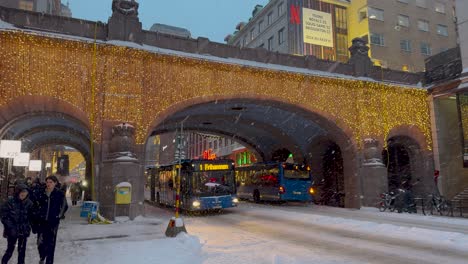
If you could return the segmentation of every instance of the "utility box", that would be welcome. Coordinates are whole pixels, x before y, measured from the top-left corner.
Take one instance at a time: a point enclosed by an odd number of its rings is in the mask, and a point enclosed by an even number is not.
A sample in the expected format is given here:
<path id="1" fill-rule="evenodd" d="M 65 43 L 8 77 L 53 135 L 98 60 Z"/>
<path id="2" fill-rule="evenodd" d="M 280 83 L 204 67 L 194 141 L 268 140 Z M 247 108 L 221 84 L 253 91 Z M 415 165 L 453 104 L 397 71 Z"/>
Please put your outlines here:
<path id="1" fill-rule="evenodd" d="M 81 208 L 80 217 L 86 218 L 89 217 L 94 218 L 97 214 L 99 206 L 99 204 L 98 202 L 90 201 L 84 201 Z"/>
<path id="2" fill-rule="evenodd" d="M 115 186 L 115 204 L 118 205 L 127 205 L 131 204 L 131 193 L 132 185 L 128 182 L 122 182 Z"/>

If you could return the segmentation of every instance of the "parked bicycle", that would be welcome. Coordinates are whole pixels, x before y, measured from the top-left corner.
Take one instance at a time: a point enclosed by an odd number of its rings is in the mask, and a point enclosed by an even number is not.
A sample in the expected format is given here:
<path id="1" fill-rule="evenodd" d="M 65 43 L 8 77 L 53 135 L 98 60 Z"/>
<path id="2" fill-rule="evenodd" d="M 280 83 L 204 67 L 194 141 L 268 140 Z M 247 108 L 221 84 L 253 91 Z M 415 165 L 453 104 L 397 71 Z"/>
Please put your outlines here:
<path id="1" fill-rule="evenodd" d="M 379 210 L 382 212 L 386 211 L 387 209 L 392 212 L 395 210 L 395 200 L 397 196 L 393 191 L 391 192 L 385 192 L 380 195 L 381 199 L 379 207 Z"/>
<path id="2" fill-rule="evenodd" d="M 431 214 L 431 216 L 434 212 L 434 211 L 438 213 L 443 216 L 448 216 L 452 210 L 452 207 L 450 202 L 446 200 L 443 196 L 437 194 L 433 194 L 428 196 L 427 203 L 425 207 L 424 213 L 427 215 L 427 214 Z"/>

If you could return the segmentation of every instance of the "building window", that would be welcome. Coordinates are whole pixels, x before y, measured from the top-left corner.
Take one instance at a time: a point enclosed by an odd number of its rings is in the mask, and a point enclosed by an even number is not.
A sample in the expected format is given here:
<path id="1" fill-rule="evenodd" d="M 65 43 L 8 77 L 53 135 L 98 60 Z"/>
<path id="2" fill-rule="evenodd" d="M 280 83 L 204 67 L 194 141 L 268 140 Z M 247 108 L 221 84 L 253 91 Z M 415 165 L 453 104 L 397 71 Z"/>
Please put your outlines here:
<path id="1" fill-rule="evenodd" d="M 271 51 L 272 51 L 273 47 L 273 41 L 274 37 L 273 36 L 269 38 L 268 41 L 268 50 Z"/>
<path id="2" fill-rule="evenodd" d="M 282 15 L 284 11 L 284 7 L 283 3 L 280 3 L 278 6 L 278 16 L 281 16 Z"/>
<path id="3" fill-rule="evenodd" d="M 242 47 L 245 47 L 246 45 L 246 41 L 247 43 L 246 38 L 244 38 L 243 41 Z"/>
<path id="4" fill-rule="evenodd" d="M 271 11 L 267 16 L 267 25 L 271 25 L 273 21 L 273 14 Z"/>
<path id="5" fill-rule="evenodd" d="M 411 52 L 411 44 L 410 40 L 401 40 L 400 42 L 400 46 L 401 50 L 407 52 Z"/>
<path id="6" fill-rule="evenodd" d="M 384 21 L 384 10 L 374 8 L 370 7 L 369 6 L 368 16 L 370 19 L 381 20 L 379 21 Z"/>
<path id="7" fill-rule="evenodd" d="M 429 25 L 428 21 L 422 20 L 418 20 L 418 29 L 422 31 L 428 32 L 429 30 Z"/>
<path id="8" fill-rule="evenodd" d="M 228 145 L 228 141 L 227 137 L 224 141 L 224 146 L 227 147 Z"/>
<path id="9" fill-rule="evenodd" d="M 363 20 L 367 19 L 367 8 L 363 8 L 359 10 L 359 16 L 360 22 Z"/>
<path id="10" fill-rule="evenodd" d="M 255 28 L 252 28 L 250 32 L 250 40 L 252 41 L 255 37 Z"/>
<path id="11" fill-rule="evenodd" d="M 338 29 L 348 30 L 347 29 L 347 14 L 346 9 L 342 8 L 335 8 L 336 27 Z"/>
<path id="12" fill-rule="evenodd" d="M 421 54 L 426 55 L 431 55 L 431 49 L 430 44 L 423 42 L 421 42 Z"/>
<path id="13" fill-rule="evenodd" d="M 437 25 L 437 34 L 443 36 L 448 36 L 448 27 L 444 25 Z"/>
<path id="14" fill-rule="evenodd" d="M 209 142 L 209 149 L 212 149 L 213 147 L 213 142 Z"/>
<path id="15" fill-rule="evenodd" d="M 258 33 L 260 34 L 264 28 L 264 22 L 265 21 L 261 20 L 258 25 Z"/>
<path id="16" fill-rule="evenodd" d="M 218 140 L 215 140 L 214 143 L 214 148 L 215 150 L 218 149 Z"/>
<path id="17" fill-rule="evenodd" d="M 405 27 L 409 27 L 409 17 L 404 15 L 398 15 L 398 20 L 397 24 L 400 26 Z"/>
<path id="18" fill-rule="evenodd" d="M 279 30 L 278 33 L 278 44 L 281 45 L 284 41 L 284 28 L 283 28 Z"/>
<path id="19" fill-rule="evenodd" d="M 427 4 L 426 0 L 416 0 L 416 6 L 423 8 L 427 8 Z"/>
<path id="20" fill-rule="evenodd" d="M 445 14 L 445 5 L 444 3 L 436 2 L 435 3 L 435 11 L 439 13 Z"/>
<path id="21" fill-rule="evenodd" d="M 19 1 L 18 8 L 21 9 L 31 11 L 33 11 L 33 8 L 34 4 L 32 0 L 26 1 L 28 0 L 21 0 L 23 1 Z"/>
<path id="22" fill-rule="evenodd" d="M 380 46 L 384 46 L 384 36 L 381 34 L 373 33 L 372 32 L 370 36 L 371 44 L 372 44 Z"/>

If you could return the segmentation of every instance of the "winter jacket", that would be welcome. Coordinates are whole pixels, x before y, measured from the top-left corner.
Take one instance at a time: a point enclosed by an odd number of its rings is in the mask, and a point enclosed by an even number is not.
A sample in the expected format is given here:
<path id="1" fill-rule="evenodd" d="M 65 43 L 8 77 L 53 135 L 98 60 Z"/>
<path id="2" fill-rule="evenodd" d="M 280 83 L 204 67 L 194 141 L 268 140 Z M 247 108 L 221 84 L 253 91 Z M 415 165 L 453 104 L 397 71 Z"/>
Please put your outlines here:
<path id="1" fill-rule="evenodd" d="M 60 219 L 64 217 L 64 215 L 68 208 L 68 205 L 63 192 L 56 188 L 50 193 L 49 197 L 45 190 L 36 197 L 34 212 L 35 210 L 35 221 L 40 225 L 46 223 L 50 226 L 58 226 Z"/>
<path id="2" fill-rule="evenodd" d="M 11 198 L 2 206 L 1 210 L 2 214 L 1 221 L 4 226 L 4 237 L 29 237 L 31 230 L 31 225 L 30 223 L 33 203 L 27 198 L 21 201 L 19 198 L 19 194 L 22 190 L 21 188 L 16 191 L 15 196 Z"/>
<path id="3" fill-rule="evenodd" d="M 81 188 L 78 183 L 75 183 L 71 185 L 70 189 L 71 197 L 73 201 L 77 201 L 80 200 L 81 196 Z"/>

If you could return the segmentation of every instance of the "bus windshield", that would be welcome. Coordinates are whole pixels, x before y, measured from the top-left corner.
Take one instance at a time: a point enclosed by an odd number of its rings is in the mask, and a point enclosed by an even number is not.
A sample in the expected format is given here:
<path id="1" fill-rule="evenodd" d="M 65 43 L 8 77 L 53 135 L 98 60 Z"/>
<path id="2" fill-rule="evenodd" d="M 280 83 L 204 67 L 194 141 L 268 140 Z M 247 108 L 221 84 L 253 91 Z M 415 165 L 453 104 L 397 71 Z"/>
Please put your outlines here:
<path id="1" fill-rule="evenodd" d="M 288 169 L 284 169 L 284 178 L 289 179 L 290 179 L 309 180 L 310 178 L 309 171 L 295 170 Z"/>
<path id="2" fill-rule="evenodd" d="M 218 195 L 227 195 L 231 194 L 235 192 L 234 171 L 204 171 L 202 172 L 193 172 L 192 177 L 192 193 L 193 195 L 202 197 Z"/>

